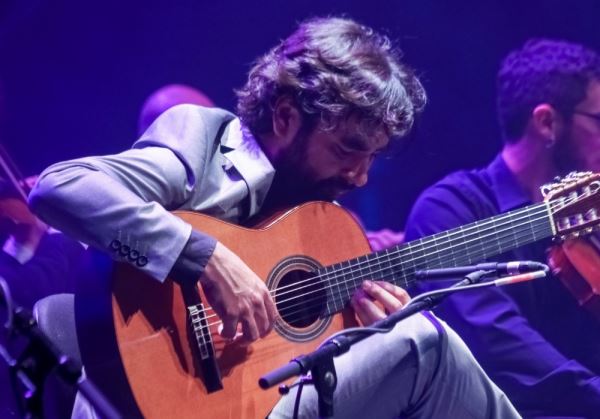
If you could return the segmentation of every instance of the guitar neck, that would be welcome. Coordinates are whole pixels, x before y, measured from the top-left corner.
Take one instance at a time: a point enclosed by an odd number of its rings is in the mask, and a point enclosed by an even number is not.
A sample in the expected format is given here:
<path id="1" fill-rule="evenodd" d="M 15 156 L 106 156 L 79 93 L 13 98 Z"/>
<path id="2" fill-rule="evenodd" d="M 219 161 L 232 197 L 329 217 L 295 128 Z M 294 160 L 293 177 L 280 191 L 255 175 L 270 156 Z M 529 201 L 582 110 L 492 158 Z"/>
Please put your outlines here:
<path id="1" fill-rule="evenodd" d="M 334 307 L 329 307 L 330 314 L 343 309 L 354 291 L 364 279 L 390 281 L 407 289 L 415 280 L 415 274 L 417 270 L 469 265 L 489 258 L 553 235 L 553 225 L 546 203 L 541 203 L 472 223 L 430 236 L 323 268 L 318 273 L 328 284 L 331 295 L 335 300 Z"/>

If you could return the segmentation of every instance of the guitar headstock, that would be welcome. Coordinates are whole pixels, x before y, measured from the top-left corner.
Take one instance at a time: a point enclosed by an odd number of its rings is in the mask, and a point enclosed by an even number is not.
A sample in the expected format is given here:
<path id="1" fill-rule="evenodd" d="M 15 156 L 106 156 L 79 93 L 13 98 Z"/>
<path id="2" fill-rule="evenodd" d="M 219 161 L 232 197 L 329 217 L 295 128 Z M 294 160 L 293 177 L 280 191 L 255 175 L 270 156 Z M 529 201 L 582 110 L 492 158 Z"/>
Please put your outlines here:
<path id="1" fill-rule="evenodd" d="M 573 172 L 563 178 L 559 179 L 556 182 L 544 185 L 541 189 L 544 199 L 548 202 L 550 211 L 555 229 L 555 236 L 562 240 L 588 234 L 600 228 L 600 175 L 592 172 Z"/>

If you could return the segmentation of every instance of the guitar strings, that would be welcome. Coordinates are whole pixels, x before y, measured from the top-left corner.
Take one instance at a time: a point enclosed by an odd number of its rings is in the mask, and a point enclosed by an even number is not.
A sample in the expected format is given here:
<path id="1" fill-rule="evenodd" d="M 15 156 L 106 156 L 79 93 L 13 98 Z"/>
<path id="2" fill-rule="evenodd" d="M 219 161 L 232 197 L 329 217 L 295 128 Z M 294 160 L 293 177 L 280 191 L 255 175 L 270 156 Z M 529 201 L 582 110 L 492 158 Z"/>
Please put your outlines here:
<path id="1" fill-rule="evenodd" d="M 316 280 L 316 279 L 335 280 L 339 278 L 345 278 L 358 272 L 360 276 L 366 276 L 375 274 L 389 270 L 393 273 L 394 269 L 400 267 L 412 264 L 414 265 L 424 259 L 428 259 L 435 263 L 435 258 L 440 261 L 440 254 L 456 247 L 454 246 L 440 247 L 436 246 L 436 250 L 411 258 L 392 263 L 388 260 L 386 267 L 379 262 L 371 264 L 372 260 L 360 262 L 354 265 L 350 265 L 343 268 L 311 277 L 295 283 L 291 285 L 292 286 Z M 459 246 L 467 246 L 472 242 L 478 240 L 482 240 L 489 237 L 494 237 L 498 243 L 506 239 L 514 239 L 515 243 L 518 239 L 531 236 L 527 233 L 520 233 L 506 232 L 502 233 L 485 234 L 471 240 L 466 240 Z M 313 283 L 297 287 L 290 291 L 280 292 L 276 293 L 278 297 L 295 292 L 308 287 L 313 286 Z M 375 267 L 376 264 L 379 269 L 370 270 L 364 274 L 364 266 L 371 267 Z M 547 227 L 543 226 L 537 228 L 536 233 L 547 231 Z M 411 256 L 423 250 L 414 252 L 407 248 L 408 252 L 405 256 Z M 512 227 L 520 227 L 531 223 L 527 222 L 519 224 L 513 224 Z M 476 251 L 485 257 L 486 252 L 484 248 Z M 333 286 L 346 283 L 347 281 L 334 282 Z M 285 286 L 275 290 L 288 289 L 290 286 Z M 542 217 L 535 220 L 544 219 Z M 350 278 L 351 281 L 356 278 Z M 411 268 L 417 267 L 413 265 Z M 282 302 L 288 301 L 284 299 Z M 399 254 L 402 252 L 395 252 Z"/>
<path id="2" fill-rule="evenodd" d="M 297 285 L 315 280 L 325 275 L 337 274 L 328 279 L 338 279 L 340 272 L 342 277 L 348 274 L 348 269 L 353 273 L 358 272 L 365 267 L 375 266 L 375 262 L 380 265 L 380 259 L 388 259 L 399 255 L 407 250 L 409 255 L 424 250 L 424 248 L 432 244 L 436 245 L 436 250 L 432 253 L 426 253 L 419 257 L 402 261 L 398 264 L 389 266 L 394 267 L 400 266 L 404 263 L 413 262 L 419 258 L 428 258 L 436 252 L 440 253 L 455 246 L 449 246 L 440 250 L 436 241 L 447 240 L 439 245 L 447 244 L 457 236 L 462 236 L 463 242 L 457 246 L 465 246 L 472 242 L 486 238 L 485 234 L 491 229 L 493 234 L 486 237 L 494 236 L 499 237 L 497 231 L 499 227 L 509 226 L 511 230 L 518 227 L 536 222 L 547 218 L 547 209 L 544 203 L 536 205 L 533 205 L 520 210 L 514 211 L 504 214 L 500 219 L 501 223 L 496 224 L 498 219 L 490 220 L 468 228 L 449 234 L 446 231 L 446 236 L 436 238 L 432 236 L 421 239 L 419 246 L 422 248 L 413 253 L 411 242 L 404 245 L 396 246 L 396 250 L 389 252 L 388 249 L 379 252 L 371 253 L 377 257 L 363 261 L 358 261 L 358 258 L 347 261 L 348 265 L 311 277 L 302 280 L 289 285 L 278 288 L 278 292 L 283 289 L 294 287 L 288 292 L 295 292 L 299 289 Z M 501 238 L 511 238 L 511 235 L 516 237 L 509 229 L 509 234 Z M 544 213 L 543 217 L 536 218 L 532 220 L 531 217 L 535 216 Z M 526 219 L 526 222 L 521 224 L 512 224 L 523 220 Z M 559 205 L 559 201 L 554 201 L 549 204 Z M 492 224 L 491 228 L 481 228 L 489 224 Z M 524 213 L 528 214 L 524 217 L 521 215 Z M 581 198 L 577 196 L 574 200 Z M 495 241 L 500 245 L 499 240 Z M 279 293 L 280 296 L 286 293 Z M 475 230 L 473 234 L 469 232 Z M 514 216 L 522 216 L 518 218 Z M 485 249 L 483 252 L 485 256 Z"/>
<path id="3" fill-rule="evenodd" d="M 333 299 L 327 301 L 333 302 L 335 306 L 339 305 L 346 302 L 350 299 L 350 289 L 338 287 L 338 295 L 332 295 Z M 391 282 L 398 284 L 403 281 L 404 288 L 416 280 L 415 279 L 409 280 L 406 278 L 412 273 L 404 273 L 401 277 Z M 313 301 L 317 301 L 318 305 L 321 305 L 318 303 L 319 297 L 314 299 L 300 302 L 286 307 L 286 311 L 293 307 L 303 306 Z M 389 276 L 385 276 L 385 270 L 382 270 L 376 273 L 384 273 L 380 278 L 374 277 L 375 271 L 371 277 L 373 280 L 382 279 L 389 279 Z M 453 257 L 446 257 L 438 259 L 442 263 L 445 261 L 454 261 Z M 481 252 L 473 252 L 474 257 L 482 256 L 485 254 Z M 308 293 L 306 293 L 302 296 L 298 296 L 298 298 L 303 297 L 312 293 Z M 353 282 L 353 280 L 349 280 L 341 283 Z M 285 313 L 285 315 L 292 315 L 295 313 Z M 321 290 L 313 291 L 312 294 L 317 292 L 321 292 Z M 355 280 L 353 284 L 356 288 L 357 284 Z M 286 301 L 292 301 L 295 298 L 291 298 Z M 323 287 L 323 289 L 331 288 L 333 287 Z M 345 290 L 345 296 L 343 290 Z"/>
<path id="4" fill-rule="evenodd" d="M 533 205 L 503 214 L 499 220 L 497 218 L 481 222 L 466 229 L 459 228 L 459 231 L 449 234 L 447 231 L 445 238 L 446 244 L 455 237 L 461 235 L 463 239 L 462 246 L 466 246 L 473 241 L 480 240 L 486 237 L 484 234 L 491 229 L 496 237 L 496 241 L 499 242 L 497 228 L 509 225 L 511 229 L 527 224 L 547 218 L 547 202 L 543 203 Z M 374 261 L 381 267 L 380 260 L 384 258 L 388 259 L 397 256 L 407 250 L 410 256 L 413 248 L 409 242 L 406 245 L 396 246 L 396 250 L 389 252 L 387 248 L 384 252 L 379 252 L 373 253 L 377 257 L 360 262 L 355 258 L 355 262 L 347 261 L 348 265 L 301 280 L 289 285 L 280 287 L 276 291 L 278 296 L 294 293 L 304 288 L 313 286 L 314 281 L 322 278 L 330 280 L 334 280 L 361 271 L 365 266 L 369 268 L 375 265 Z M 452 248 L 452 245 L 440 250 L 436 242 L 436 251 L 430 254 L 425 253 L 421 256 L 394 264 L 390 264 L 386 269 L 390 269 L 424 258 L 428 258 L 436 252 L 439 253 Z M 576 196 L 578 197 L 561 200 L 548 201 L 548 205 L 570 204 L 569 200 L 574 201 L 582 198 L 586 196 Z M 422 249 L 423 248 L 441 239 L 433 237 L 423 238 L 419 245 Z M 546 216 L 531 220 L 531 217 L 542 213 Z M 513 223 L 523 220 L 527 217 L 527 221 L 523 224 L 514 225 Z M 332 288 L 349 281 L 339 282 L 328 287 Z M 369 272 L 369 275 L 380 272 L 381 270 Z M 463 240 L 468 238 L 470 233 L 473 240 Z M 510 237 L 511 234 L 515 238 L 514 233 L 512 233 L 502 238 Z M 300 299 L 303 295 L 292 297 Z M 492 226 L 489 228 L 482 228 L 488 225 Z M 289 291 L 281 292 L 281 291 L 289 288 Z M 526 217 L 521 216 L 526 213 Z M 302 284 L 307 285 L 297 287 Z M 474 229 L 475 233 L 471 233 Z"/>
<path id="5" fill-rule="evenodd" d="M 321 298 L 316 298 L 314 299 L 305 301 L 301 301 L 295 304 L 285 307 L 288 312 L 280 312 L 281 317 L 288 317 L 300 312 L 306 311 L 306 305 L 315 301 L 317 302 L 316 306 L 322 308 Z M 280 303 L 292 301 L 295 299 L 301 298 L 314 293 L 323 293 L 325 289 L 334 288 L 331 286 L 326 287 L 322 287 L 317 290 L 297 296 L 287 300 L 277 302 Z M 334 303 L 345 302 L 350 298 L 350 295 L 345 296 L 339 291 L 339 296 L 332 295 Z M 289 309 L 299 306 L 300 305 L 305 307 L 301 310 L 289 312 Z M 441 262 L 447 260 L 451 262 L 454 258 L 450 256 L 438 260 Z M 383 279 L 385 276 L 385 270 L 390 268 L 388 268 L 377 271 L 373 272 L 369 274 L 384 273 Z M 479 257 L 486 253 L 478 252 L 473 252 L 474 257 Z M 411 281 L 406 280 L 406 274 L 403 275 L 404 284 L 408 285 Z M 343 284 L 354 281 L 353 279 L 345 281 L 339 283 Z M 203 312 L 207 312 L 210 310 L 214 311 L 211 306 L 207 308 Z M 214 314 L 213 315 L 205 316 L 207 319 L 218 315 Z M 207 325 L 210 326 L 220 323 L 218 322 Z M 538 231 L 544 231 L 543 229 Z M 340 290 L 339 286 L 338 290 Z"/>
<path id="6" fill-rule="evenodd" d="M 293 315 L 301 311 L 305 311 L 307 304 L 317 300 L 317 305 L 320 309 L 322 305 L 320 301 L 323 298 L 316 298 L 316 299 L 305 301 L 300 301 L 299 303 L 286 307 L 287 313 L 279 313 L 284 317 Z M 333 288 L 336 285 L 329 285 L 331 286 L 321 287 L 317 290 L 296 296 L 287 300 L 278 301 L 279 304 L 302 298 L 315 293 L 321 293 L 325 290 Z M 335 298 L 333 300 L 336 304 L 340 302 L 345 302 L 347 299 L 341 292 L 339 285 L 351 282 L 355 283 L 356 278 L 351 278 L 351 279 L 337 283 L 339 296 L 331 295 Z M 391 265 L 385 268 L 370 272 L 368 273 L 372 279 L 375 274 L 384 273 L 384 279 L 385 277 L 385 272 L 399 265 Z M 472 253 L 472 257 L 477 258 L 485 255 L 485 251 L 476 251 Z M 299 305 L 305 306 L 304 310 L 289 313 L 290 309 L 298 306 Z M 438 254 L 438 263 L 447 260 L 451 261 L 455 258 L 452 255 L 441 259 Z M 404 280 L 404 284 L 407 285 L 410 283 L 406 279 L 407 274 L 404 274 L 400 279 Z M 412 261 L 425 258 L 429 255 L 426 254 L 422 256 L 414 259 Z M 211 307 L 199 311 L 207 312 L 209 309 L 214 311 Z M 207 318 L 215 317 L 216 313 L 212 315 L 206 316 L 204 317 Z M 545 228 L 538 229 L 537 232 L 546 231 Z M 221 322 L 218 322 L 207 325 L 212 326 Z M 518 239 L 519 236 L 514 235 L 512 236 Z M 529 236 L 521 234 L 521 237 Z M 505 235 L 507 238 L 509 235 Z"/>
<path id="7" fill-rule="evenodd" d="M 325 273 L 326 279 L 329 280 L 336 279 L 342 277 L 346 277 L 348 273 L 352 274 L 358 272 L 362 269 L 362 265 L 367 264 L 374 260 L 369 260 L 353 265 L 351 265 Z M 312 285 L 311 284 L 298 287 L 296 285 L 322 278 L 324 275 L 316 275 L 314 276 L 287 286 L 281 287 L 276 290 L 270 290 L 273 296 L 278 292 L 277 296 L 281 296 L 289 293 L 294 292 Z M 441 249 L 437 248 L 433 253 L 424 253 L 423 255 L 394 264 L 390 264 L 388 267 L 370 272 L 369 271 L 369 276 L 389 269 L 391 270 L 396 267 L 422 259 L 429 259 L 432 255 L 436 254 L 439 262 L 439 253 L 451 248 L 451 246 Z M 529 214 L 525 217 L 502 223 L 500 226 L 503 226 L 514 223 L 514 221 L 520 221 L 526 218 L 530 219 L 524 223 L 518 224 L 514 224 L 510 227 L 514 228 L 531 223 L 531 217 L 542 213 L 546 213 L 546 208 L 542 209 L 544 210 Z M 348 280 L 340 282 L 321 288 L 323 289 L 328 289 L 336 286 L 340 289 L 339 285 L 354 281 L 355 277 Z M 527 208 L 528 210 L 518 211 L 513 214 L 513 216 L 528 212 L 532 210 L 539 210 L 541 206 L 532 206 Z M 400 248 L 387 254 L 390 255 L 400 254 L 404 250 L 409 250 L 409 255 L 411 255 L 410 249 Z M 475 240 L 487 238 L 480 233 L 484 230 L 479 230 L 477 234 L 472 234 Z M 503 238 L 509 237 L 518 238 L 510 230 L 506 230 Z M 462 233 L 477 229 L 477 225 L 461 232 Z M 280 291 L 294 286 L 293 290 L 282 293 Z M 295 296 L 291 299 L 301 298 L 309 294 L 304 294 Z M 547 214 L 545 216 L 534 219 L 533 221 L 537 221 L 546 218 Z M 474 240 L 464 240 L 463 245 L 467 244 Z M 499 234 L 495 233 L 487 236 L 495 235 L 497 240 Z M 285 302 L 290 300 L 285 300 L 278 302 L 280 303 Z M 421 246 L 424 247 L 427 243 L 422 243 Z M 381 259 L 382 255 L 375 259 Z M 463 234 L 463 238 L 468 236 Z M 430 239 L 428 242 L 435 241 Z M 485 250 L 481 253 L 485 254 Z M 314 292 L 321 292 L 318 290 Z"/>
<path id="8" fill-rule="evenodd" d="M 401 246 L 391 252 L 383 251 L 377 257 L 360 262 L 353 263 L 334 270 L 310 277 L 286 286 L 280 287 L 276 290 L 278 297 L 303 288 L 296 285 L 316 280 L 323 277 L 329 277 L 325 279 L 334 279 L 361 271 L 365 266 L 370 267 L 376 264 L 381 266 L 381 259 L 388 259 L 399 255 L 402 253 L 407 253 L 411 256 L 416 253 L 424 250 L 412 251 L 413 245 L 408 244 Z M 493 234 L 486 235 L 489 229 L 480 229 L 476 227 L 471 227 L 460 232 L 453 233 L 454 236 L 462 235 L 464 239 L 460 246 L 465 246 L 474 241 L 484 239 L 488 237 L 494 236 L 498 239 L 503 239 L 509 237 L 516 237 L 512 231 L 497 232 L 498 227 L 510 225 L 511 228 L 520 227 L 528 224 L 532 224 L 531 216 L 536 216 L 545 211 L 528 214 L 528 216 L 520 219 L 513 219 L 493 226 Z M 436 244 L 436 250 L 432 252 L 401 261 L 400 263 L 390 264 L 385 269 L 389 269 L 411 263 L 423 258 L 430 259 L 432 255 L 444 252 L 454 246 L 449 246 L 441 248 Z M 429 239 L 418 244 L 423 249 L 433 242 L 439 241 L 434 239 Z M 525 223 L 514 224 L 526 218 L 528 218 Z M 279 291 L 293 287 L 293 290 L 285 292 Z M 541 220 L 547 217 L 540 217 L 533 220 L 533 222 Z M 477 230 L 474 235 L 469 233 L 470 230 Z M 447 240 L 453 236 L 449 234 L 446 237 Z M 449 243 L 440 243 L 440 245 Z M 378 271 L 368 273 L 377 273 Z M 387 260 L 383 262 L 391 262 Z"/>
<path id="9" fill-rule="evenodd" d="M 295 296 L 291 299 L 279 301 L 278 304 L 291 301 L 295 299 L 302 298 L 308 295 L 316 293 L 322 293 L 327 289 L 331 289 L 337 285 L 340 298 L 339 300 L 335 295 L 334 300 L 336 303 L 340 301 L 346 302 L 346 297 L 342 294 L 340 285 L 350 282 L 353 282 L 355 286 L 356 277 L 333 285 L 325 287 L 321 287 L 317 290 L 307 293 Z M 514 211 L 503 215 L 507 217 L 501 220 L 505 220 L 521 213 L 531 212 L 527 216 L 530 225 L 531 223 L 531 217 L 539 214 L 542 212 L 547 212 L 547 208 L 545 203 L 542 204 L 530 206 L 518 211 Z M 273 291 L 277 292 L 284 288 L 294 287 L 300 283 L 309 281 L 320 278 L 331 280 L 340 277 L 339 273 L 355 267 L 357 265 L 351 265 L 329 272 L 325 272 L 324 275 L 318 275 Z M 458 232 L 453 234 L 456 235 L 460 233 L 465 237 L 464 233 L 477 228 L 477 232 L 481 239 L 486 237 L 481 235 L 482 231 L 478 228 L 487 224 L 492 224 L 497 220 L 491 220 Z M 390 274 L 394 275 L 393 268 L 402 264 L 390 264 L 390 265 L 381 269 L 369 272 L 368 275 L 372 276 L 379 273 L 384 273 L 388 270 L 391 270 Z M 388 257 L 394 253 L 400 253 L 403 249 L 398 248 L 394 252 L 379 256 L 376 258 L 358 263 L 359 271 L 363 268 L 359 265 L 363 264 L 367 264 L 383 257 Z M 433 253 L 429 254 L 425 254 L 409 261 L 413 262 L 419 259 L 427 258 L 433 254 L 437 253 L 437 258 L 438 262 L 442 261 L 439 254 L 441 252 L 439 248 Z M 304 301 L 286 307 L 287 310 L 296 306 L 301 305 L 306 306 L 306 302 L 310 303 L 312 301 Z M 422 247 L 428 242 L 435 241 L 435 239 L 428 239 L 430 240 L 424 240 L 421 244 Z M 298 288 L 296 287 L 293 291 L 311 286 L 315 286 L 317 284 L 311 284 L 306 286 Z M 484 249 L 481 250 L 481 256 L 486 257 L 486 253 Z M 559 201 L 551 201 L 549 205 L 559 204 Z M 406 274 L 404 274 L 402 279 L 404 279 L 407 286 L 409 282 L 406 279 Z M 541 207 L 543 207 L 543 211 L 535 213 L 534 210 L 537 210 Z M 289 316 L 295 314 L 296 312 L 286 313 L 285 316 Z M 547 214 L 546 217 L 540 217 L 532 221 L 537 221 L 546 218 Z M 541 229 L 538 228 L 538 232 L 548 230 L 544 227 Z M 509 223 L 521 220 L 513 218 Z M 513 233 L 512 235 L 514 239 L 518 239 L 519 237 Z M 289 292 L 279 293 L 278 296 L 290 293 Z M 583 197 L 579 196 L 570 200 L 576 200 Z M 499 235 L 495 232 L 496 239 L 498 242 Z M 216 316 L 215 314 L 204 317 L 209 318 Z M 511 233 L 502 237 L 503 238 L 510 237 Z M 453 255 L 446 259 L 450 260 L 454 259 Z M 318 301 L 317 305 L 322 308 L 322 304 Z M 212 326 L 221 322 L 209 324 L 208 326 Z M 464 241 L 463 245 L 467 244 L 470 241 Z M 347 288 L 346 290 L 349 299 L 349 290 Z M 524 224 L 519 225 L 512 225 L 513 228 Z M 497 229 L 499 225 L 494 225 L 495 229 Z M 450 237 L 451 234 L 447 234 L 446 238 Z M 340 276 L 345 277 L 347 272 Z M 324 298 L 317 298 L 316 300 L 322 300 Z M 532 227 L 531 231 L 535 234 L 535 232 Z M 305 311 L 306 307 L 300 311 Z M 441 250 L 449 249 L 449 247 Z M 208 311 L 208 308 L 203 311 Z M 501 225 L 505 225 L 505 223 L 500 224 Z M 353 270 L 352 273 L 357 271 Z M 472 253 L 474 256 L 476 253 Z"/>
<path id="10" fill-rule="evenodd" d="M 489 230 L 493 230 L 495 235 L 498 228 L 507 226 L 514 228 L 513 222 L 519 222 L 526 218 L 546 213 L 545 207 L 540 211 L 536 212 L 532 212 L 540 209 L 540 205 L 528 207 L 527 210 L 516 212 L 513 214 L 509 213 L 505 214 L 507 218 L 502 218 L 501 223 L 493 225 L 495 221 L 490 221 L 455 232 L 445 235 L 444 240 L 449 241 L 461 236 L 464 240 L 462 244 L 468 244 L 476 240 L 484 238 L 482 234 L 486 234 Z M 336 274 L 357 268 L 362 269 L 362 266 L 375 262 L 379 263 L 380 259 L 388 259 L 399 255 L 407 250 L 411 252 L 413 246 L 410 242 L 403 245 L 395 246 L 390 249 L 396 249 L 390 252 L 386 250 L 373 253 L 377 257 L 360 262 L 356 258 L 346 262 L 357 261 L 352 264 L 331 271 L 325 274 Z M 422 248 L 430 245 L 440 240 L 440 238 L 427 237 L 422 239 L 419 245 Z M 294 287 L 293 291 L 298 290 L 295 286 L 301 283 L 311 281 L 320 277 L 320 275 L 316 275 L 293 284 L 279 288 L 279 290 L 287 288 Z M 519 213 L 528 213 L 526 217 L 518 218 L 513 218 L 514 216 L 523 215 Z M 531 219 L 523 224 L 515 225 L 518 227 L 530 223 Z M 532 220 L 535 221 L 542 220 L 547 217 L 542 217 Z M 487 227 L 486 223 L 492 226 L 489 228 L 480 228 Z M 424 254 L 425 258 L 432 254 Z M 408 260 L 405 262 L 410 262 L 413 260 Z M 441 245 L 446 243 L 438 243 Z M 451 248 L 448 247 L 442 250 Z"/>

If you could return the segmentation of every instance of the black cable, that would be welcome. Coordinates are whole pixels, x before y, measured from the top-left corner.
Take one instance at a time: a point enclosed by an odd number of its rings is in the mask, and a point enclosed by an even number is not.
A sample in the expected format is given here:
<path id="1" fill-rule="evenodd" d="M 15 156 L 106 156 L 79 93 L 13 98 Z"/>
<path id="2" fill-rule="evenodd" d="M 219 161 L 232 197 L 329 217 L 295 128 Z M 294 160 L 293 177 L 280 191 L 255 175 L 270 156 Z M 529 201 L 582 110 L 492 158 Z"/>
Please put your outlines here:
<path id="1" fill-rule="evenodd" d="M 294 406 L 293 414 L 292 418 L 297 419 L 299 418 L 299 413 L 301 394 L 305 383 L 304 378 L 301 377 L 298 386 L 295 403 Z"/>

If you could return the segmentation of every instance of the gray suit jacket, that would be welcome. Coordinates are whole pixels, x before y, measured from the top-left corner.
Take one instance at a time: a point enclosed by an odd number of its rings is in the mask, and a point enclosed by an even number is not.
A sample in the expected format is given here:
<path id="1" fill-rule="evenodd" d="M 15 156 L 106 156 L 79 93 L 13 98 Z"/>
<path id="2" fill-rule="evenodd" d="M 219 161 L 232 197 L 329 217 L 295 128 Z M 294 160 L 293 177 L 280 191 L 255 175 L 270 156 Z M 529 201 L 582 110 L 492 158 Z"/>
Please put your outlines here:
<path id="1" fill-rule="evenodd" d="M 100 249 L 108 250 L 116 260 L 128 261 L 160 281 L 164 280 L 174 266 L 190 237 L 191 226 L 168 212 L 177 209 L 198 211 L 232 222 L 238 222 L 257 213 L 263 203 L 272 181 L 274 169 L 252 136 L 241 128 L 239 120 L 227 111 L 190 105 L 179 105 L 162 114 L 148 129 L 131 149 L 116 155 L 89 157 L 58 163 L 51 166 L 43 172 L 30 196 L 30 206 L 44 221 L 78 240 Z M 205 259 L 210 256 L 211 247 Z"/>

